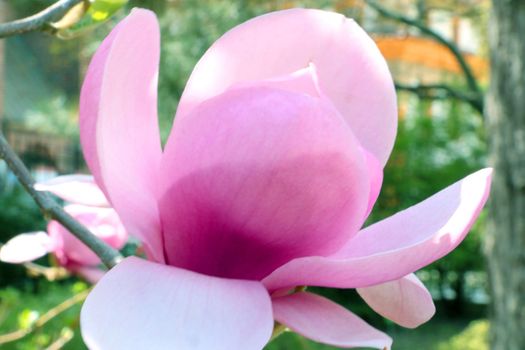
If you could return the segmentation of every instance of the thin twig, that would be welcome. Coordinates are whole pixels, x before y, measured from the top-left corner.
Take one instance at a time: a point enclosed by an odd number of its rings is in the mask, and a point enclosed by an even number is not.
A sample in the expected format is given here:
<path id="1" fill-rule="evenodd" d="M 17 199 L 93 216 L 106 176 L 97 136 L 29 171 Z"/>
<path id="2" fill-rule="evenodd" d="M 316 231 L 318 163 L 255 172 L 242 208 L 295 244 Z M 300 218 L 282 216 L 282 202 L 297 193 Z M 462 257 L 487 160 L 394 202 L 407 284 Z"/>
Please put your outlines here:
<path id="1" fill-rule="evenodd" d="M 3 38 L 11 36 L 45 29 L 53 20 L 57 20 L 68 12 L 72 8 L 79 3 L 86 0 L 60 0 L 38 13 L 28 17 L 10 22 L 0 24 L 0 38 Z"/>
<path id="2" fill-rule="evenodd" d="M 27 270 L 30 276 L 43 276 L 49 281 L 53 281 L 65 278 L 70 276 L 68 270 L 63 267 L 50 267 L 44 266 L 31 262 L 27 262 L 23 264 Z"/>
<path id="3" fill-rule="evenodd" d="M 20 329 L 10 333 L 0 335 L 0 345 L 15 341 L 20 339 L 24 337 L 38 329 L 42 328 L 46 324 L 54 318 L 66 311 L 75 305 L 85 300 L 92 288 L 90 288 L 75 295 L 49 310 L 35 321 L 32 326 L 25 329 Z"/>
<path id="4" fill-rule="evenodd" d="M 410 92 L 415 94 L 419 97 L 425 99 L 445 99 L 452 98 L 463 101 L 469 104 L 481 114 L 483 110 L 483 102 L 476 96 L 467 94 L 448 85 L 444 84 L 418 84 L 410 85 L 397 82 L 396 81 L 395 86 L 397 90 Z"/>
<path id="5" fill-rule="evenodd" d="M 377 1 L 369 0 L 365 0 L 365 2 L 383 16 L 419 29 L 422 33 L 432 38 L 447 48 L 452 53 L 459 65 L 466 79 L 468 87 L 480 102 L 482 106 L 483 103 L 483 95 L 471 68 L 455 43 L 447 39 L 437 32 L 426 26 L 418 20 L 410 18 L 398 13 L 392 11 L 380 5 Z"/>
<path id="6" fill-rule="evenodd" d="M 0 131 L 0 158 L 4 159 L 11 170 L 36 203 L 40 208 L 46 218 L 54 219 L 59 222 L 94 252 L 109 269 L 114 266 L 123 258 L 118 252 L 89 231 L 85 226 L 81 224 L 63 210 L 61 206 L 46 192 L 37 191 L 33 188 L 35 183 L 29 171 L 7 142 L 3 134 Z"/>
<path id="7" fill-rule="evenodd" d="M 74 336 L 74 332 L 70 329 L 68 328 L 64 328 L 61 333 L 58 339 L 55 340 L 51 345 L 46 348 L 46 350 L 59 350 L 61 349 L 68 343 L 72 340 Z"/>

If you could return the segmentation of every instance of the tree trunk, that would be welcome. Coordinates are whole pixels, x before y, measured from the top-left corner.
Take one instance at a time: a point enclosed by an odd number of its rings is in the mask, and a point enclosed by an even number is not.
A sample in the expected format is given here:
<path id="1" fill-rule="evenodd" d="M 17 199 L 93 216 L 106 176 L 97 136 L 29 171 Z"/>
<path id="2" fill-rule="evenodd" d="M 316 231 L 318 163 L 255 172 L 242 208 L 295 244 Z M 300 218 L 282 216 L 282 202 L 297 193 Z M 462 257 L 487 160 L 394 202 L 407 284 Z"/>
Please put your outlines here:
<path id="1" fill-rule="evenodd" d="M 5 39 L 0 39 L 0 131 L 3 123 L 4 111 L 4 97 L 5 81 L 4 66 L 4 62 L 5 52 L 4 54 L 5 46 Z M 7 4 L 4 0 L 0 0 L 0 23 L 7 21 Z"/>
<path id="2" fill-rule="evenodd" d="M 491 348 L 495 350 L 525 350 L 525 0 L 493 0 L 492 17 L 489 26 L 489 34 L 491 65 L 491 81 L 486 103 L 486 114 L 490 144 L 490 161 L 495 170 L 490 202 L 489 223 L 485 245 L 487 255 L 492 298 L 491 313 Z"/>

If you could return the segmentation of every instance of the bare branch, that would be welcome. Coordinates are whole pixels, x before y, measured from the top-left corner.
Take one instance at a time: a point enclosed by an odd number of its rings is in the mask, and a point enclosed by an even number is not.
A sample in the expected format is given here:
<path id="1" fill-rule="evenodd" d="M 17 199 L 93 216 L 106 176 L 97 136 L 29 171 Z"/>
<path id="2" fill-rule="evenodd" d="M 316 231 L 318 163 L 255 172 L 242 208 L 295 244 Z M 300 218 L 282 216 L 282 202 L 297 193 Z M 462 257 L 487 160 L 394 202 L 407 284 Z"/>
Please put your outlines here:
<path id="1" fill-rule="evenodd" d="M 476 95 L 478 100 L 483 104 L 483 95 L 471 68 L 455 43 L 447 39 L 437 32 L 426 26 L 417 20 L 410 18 L 398 13 L 393 12 L 382 6 L 378 2 L 371 0 L 365 0 L 365 2 L 383 16 L 419 29 L 422 33 L 432 38 L 447 48 L 453 54 L 459 65 L 466 79 L 468 86 L 472 93 Z"/>
<path id="2" fill-rule="evenodd" d="M 478 96 L 465 93 L 445 84 L 430 84 L 426 85 L 422 84 L 415 84 L 411 85 L 395 82 L 395 86 L 398 91 L 404 91 L 414 93 L 419 97 L 425 99 L 444 99 L 453 98 L 465 102 L 469 104 L 481 114 L 483 111 L 483 101 Z"/>
<path id="3" fill-rule="evenodd" d="M 15 341 L 20 339 L 26 336 L 36 330 L 41 328 L 50 321 L 59 315 L 68 310 L 75 305 L 85 300 L 91 290 L 91 288 L 76 294 L 49 310 L 44 314 L 36 320 L 32 326 L 26 329 L 21 329 L 8 333 L 0 335 L 0 345 Z"/>
<path id="4" fill-rule="evenodd" d="M 60 335 L 50 346 L 45 349 L 47 350 L 60 350 L 72 340 L 74 336 L 74 333 L 70 328 L 66 327 L 64 328 L 63 328 Z"/>
<path id="5" fill-rule="evenodd" d="M 0 131 L 0 158 L 4 159 L 11 170 L 42 211 L 47 218 L 53 219 L 59 222 L 94 252 L 109 269 L 115 266 L 123 257 L 115 250 L 89 231 L 85 226 L 81 224 L 64 211 L 60 205 L 46 192 L 41 192 L 34 189 L 35 182 L 28 170 L 20 159 L 12 149 Z"/>
<path id="6" fill-rule="evenodd" d="M 3 38 L 15 35 L 41 30 L 45 30 L 47 26 L 49 26 L 52 21 L 60 18 L 76 5 L 87 0 L 60 0 L 38 13 L 28 17 L 10 22 L 0 24 L 0 38 Z"/>
<path id="7" fill-rule="evenodd" d="M 50 267 L 44 266 L 31 262 L 27 262 L 23 264 L 27 271 L 30 276 L 35 277 L 39 276 L 43 276 L 49 281 L 53 281 L 65 278 L 70 276 L 69 272 L 66 268 L 62 267 Z"/>

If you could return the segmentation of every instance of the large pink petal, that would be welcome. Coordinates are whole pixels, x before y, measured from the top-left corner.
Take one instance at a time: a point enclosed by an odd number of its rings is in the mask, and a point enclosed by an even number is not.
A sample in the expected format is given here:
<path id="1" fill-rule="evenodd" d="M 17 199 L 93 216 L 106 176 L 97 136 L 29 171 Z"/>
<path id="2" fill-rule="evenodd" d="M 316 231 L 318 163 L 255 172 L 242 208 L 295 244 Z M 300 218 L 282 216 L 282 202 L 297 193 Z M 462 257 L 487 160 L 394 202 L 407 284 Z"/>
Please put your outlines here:
<path id="1" fill-rule="evenodd" d="M 377 330 L 343 307 L 327 299 L 317 295 L 305 292 L 301 292 L 273 299 L 273 310 L 275 320 L 285 325 L 294 331 L 306 337 L 319 342 L 345 348 L 362 347 L 369 347 L 381 349 L 389 348 L 392 344 L 391 337 Z"/>
<path id="2" fill-rule="evenodd" d="M 431 295 L 420 280 L 413 273 L 400 279 L 369 287 L 356 289 L 359 294 L 374 311 L 402 326 L 410 328 L 414 328 L 428 321 L 435 314 L 435 307 Z"/>
<path id="3" fill-rule="evenodd" d="M 166 146 L 162 166 L 163 185 L 165 193 L 160 202 L 167 262 L 172 265 L 215 276 L 252 279 L 260 279 L 277 267 L 295 257 L 313 255 L 327 255 L 334 252 L 359 230 L 368 203 L 369 187 L 368 171 L 359 144 L 335 108 L 327 101 L 304 94 L 266 87 L 250 87 L 233 89 L 204 103 L 192 112 L 191 117 L 176 120 L 173 132 Z"/>
<path id="4" fill-rule="evenodd" d="M 48 191 L 66 201 L 77 204 L 92 206 L 108 207 L 109 204 L 104 194 L 95 182 L 92 176 L 88 175 L 62 175 L 47 181 L 35 184 L 34 188 L 39 191 Z"/>
<path id="5" fill-rule="evenodd" d="M 270 296 L 260 282 L 216 278 L 173 267 L 157 264 L 133 257 L 129 257 L 108 272 L 97 284 L 86 300 L 81 313 L 81 329 L 84 340 L 90 349 L 95 350 L 101 349 L 122 350 L 158 349 L 225 350 L 241 349 L 246 350 L 260 350 L 271 337 L 273 322 Z"/>
<path id="6" fill-rule="evenodd" d="M 2 245 L 0 249 L 0 261 L 17 264 L 35 260 L 51 252 L 55 249 L 55 241 L 45 232 L 32 232 L 18 235 L 9 240 L 6 244 Z"/>
<path id="7" fill-rule="evenodd" d="M 114 248 L 119 249 L 123 247 L 127 240 L 128 236 L 116 213 L 113 209 L 78 205 L 69 205 L 64 208 L 67 213 L 84 225 L 95 235 Z M 55 251 L 56 256 L 62 264 L 66 266 L 70 264 L 91 266 L 99 264 L 100 260 L 96 254 L 90 250 L 87 246 L 74 236 L 64 227 L 56 221 L 51 221 L 48 225 L 48 233 L 55 241 L 60 242 L 59 247 Z"/>
<path id="8" fill-rule="evenodd" d="M 353 21 L 339 14 L 311 9 L 293 9 L 271 13 L 258 17 L 236 27 L 225 34 L 209 49 L 197 64 L 182 95 L 177 113 L 177 118 L 184 118 L 200 103 L 223 92 L 231 86 L 241 82 L 262 80 L 287 74 L 308 67 L 310 63 L 314 63 L 318 70 L 320 88 L 341 112 L 359 140 L 384 165 L 393 146 L 397 125 L 396 97 L 393 82 L 385 61 L 372 39 Z"/>
<path id="9" fill-rule="evenodd" d="M 160 37 L 158 25 L 155 15 L 151 11 L 134 9 L 112 32 L 103 43 L 95 55 L 90 65 L 82 88 L 80 102 L 80 133 L 83 150 L 88 165 L 98 184 L 104 191 L 112 205 L 119 214 L 130 233 L 143 241 L 151 257 L 159 261 L 163 261 L 159 218 L 156 199 L 161 149 L 156 110 L 157 83 Z"/>
<path id="10" fill-rule="evenodd" d="M 301 285 L 311 285 L 350 288 L 366 287 L 398 279 L 425 266 L 449 253 L 463 240 L 485 203 L 489 193 L 492 169 L 483 169 L 467 177 L 420 203 L 366 228 L 348 242 L 341 250 L 329 257 L 310 257 L 296 259 L 279 268 L 263 281 L 270 290 Z"/>

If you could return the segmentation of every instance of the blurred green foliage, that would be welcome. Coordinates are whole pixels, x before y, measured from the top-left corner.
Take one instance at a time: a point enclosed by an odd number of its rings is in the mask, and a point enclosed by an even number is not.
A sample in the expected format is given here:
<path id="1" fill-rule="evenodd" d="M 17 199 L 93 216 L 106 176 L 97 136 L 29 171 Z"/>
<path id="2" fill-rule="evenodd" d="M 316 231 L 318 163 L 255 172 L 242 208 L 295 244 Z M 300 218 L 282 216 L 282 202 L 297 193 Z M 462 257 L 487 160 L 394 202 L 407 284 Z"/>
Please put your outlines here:
<path id="1" fill-rule="evenodd" d="M 32 199 L 18 184 L 14 184 L 14 186 L 11 190 L 5 191 L 0 191 L 0 208 L 3 208 L 0 212 L 0 240 L 4 241 L 6 237 L 9 237 L 22 232 L 26 232 L 40 230 L 45 227 L 45 222 L 38 208 L 34 203 Z"/>
<path id="2" fill-rule="evenodd" d="M 489 322 L 486 320 L 477 320 L 472 322 L 471 322 L 467 328 L 459 334 L 455 335 L 448 341 L 439 343 L 437 350 L 488 350 L 489 348 L 488 342 Z"/>
<path id="3" fill-rule="evenodd" d="M 26 291 L 10 287 L 0 290 L 0 337 L 11 332 L 32 327 L 37 319 L 54 307 L 76 294 L 85 290 L 88 286 L 83 282 L 77 282 L 70 280 L 59 283 L 46 281 L 42 279 L 38 281 L 39 289 L 37 295 L 32 291 Z M 80 304 L 77 304 L 54 318 L 48 323 L 17 341 L 0 345 L 2 350 L 33 350 L 46 348 L 59 338 L 74 330 L 77 334 L 63 349 L 86 349 L 78 333 Z"/>
<path id="4" fill-rule="evenodd" d="M 67 136 L 78 137 L 78 125 L 76 117 L 78 106 L 70 101 L 66 95 L 57 93 L 52 97 L 38 103 L 27 110 L 24 123 L 27 128 L 34 130 L 38 130 L 43 133 L 56 134 Z M 49 123 L 49 116 L 53 114 L 53 123 Z"/>
<path id="5" fill-rule="evenodd" d="M 45 229 L 45 222 L 38 208 L 32 199 L 17 182 L 13 174 L 7 171 L 5 164 L 0 160 L 0 244 L 5 242 L 13 236 L 23 232 L 29 232 Z M 0 286 L 11 285 L 21 286 L 28 281 L 21 267 L 14 265 L 0 263 Z"/>

